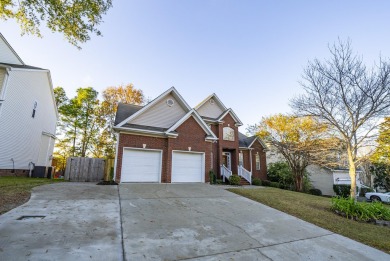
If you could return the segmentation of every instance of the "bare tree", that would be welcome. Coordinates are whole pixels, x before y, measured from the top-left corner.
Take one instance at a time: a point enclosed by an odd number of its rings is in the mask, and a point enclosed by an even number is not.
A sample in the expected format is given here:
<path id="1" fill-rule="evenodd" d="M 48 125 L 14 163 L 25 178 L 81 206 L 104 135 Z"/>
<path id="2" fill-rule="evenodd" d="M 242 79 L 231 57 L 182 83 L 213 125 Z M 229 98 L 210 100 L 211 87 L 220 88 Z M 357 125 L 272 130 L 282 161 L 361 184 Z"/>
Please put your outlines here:
<path id="1" fill-rule="evenodd" d="M 341 141 L 348 157 L 349 173 L 351 180 L 351 197 L 355 197 L 356 191 L 356 169 L 361 163 L 360 155 L 364 153 L 364 149 L 372 145 L 377 135 L 377 129 L 381 119 L 390 112 L 390 66 L 388 62 L 380 59 L 379 64 L 369 69 L 363 63 L 362 58 L 353 53 L 349 40 L 345 43 L 339 40 L 337 44 L 329 47 L 331 58 L 322 62 L 316 59 L 308 64 L 304 71 L 301 84 L 306 93 L 291 100 L 291 106 L 298 115 L 313 116 L 329 125 Z"/>

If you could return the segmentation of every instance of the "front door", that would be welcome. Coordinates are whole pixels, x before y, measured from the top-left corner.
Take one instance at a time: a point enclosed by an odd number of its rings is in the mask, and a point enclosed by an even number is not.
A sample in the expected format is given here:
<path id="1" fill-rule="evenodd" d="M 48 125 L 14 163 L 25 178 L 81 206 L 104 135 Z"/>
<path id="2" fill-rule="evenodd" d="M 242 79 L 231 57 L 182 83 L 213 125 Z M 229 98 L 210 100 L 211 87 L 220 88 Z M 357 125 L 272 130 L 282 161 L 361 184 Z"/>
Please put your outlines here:
<path id="1" fill-rule="evenodd" d="M 223 152 L 222 155 L 222 164 L 230 170 L 231 170 L 231 153 L 229 152 Z"/>

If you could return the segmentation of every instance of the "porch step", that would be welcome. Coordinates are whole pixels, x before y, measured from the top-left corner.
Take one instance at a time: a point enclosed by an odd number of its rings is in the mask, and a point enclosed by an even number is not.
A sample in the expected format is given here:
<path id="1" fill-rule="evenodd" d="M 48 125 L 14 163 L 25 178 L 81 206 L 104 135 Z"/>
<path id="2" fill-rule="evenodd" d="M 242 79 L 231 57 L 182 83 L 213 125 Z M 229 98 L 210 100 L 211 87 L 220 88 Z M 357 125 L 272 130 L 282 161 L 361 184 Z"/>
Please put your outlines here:
<path id="1" fill-rule="evenodd" d="M 240 181 L 240 185 L 250 185 L 250 183 L 245 179 L 241 177 Z"/>

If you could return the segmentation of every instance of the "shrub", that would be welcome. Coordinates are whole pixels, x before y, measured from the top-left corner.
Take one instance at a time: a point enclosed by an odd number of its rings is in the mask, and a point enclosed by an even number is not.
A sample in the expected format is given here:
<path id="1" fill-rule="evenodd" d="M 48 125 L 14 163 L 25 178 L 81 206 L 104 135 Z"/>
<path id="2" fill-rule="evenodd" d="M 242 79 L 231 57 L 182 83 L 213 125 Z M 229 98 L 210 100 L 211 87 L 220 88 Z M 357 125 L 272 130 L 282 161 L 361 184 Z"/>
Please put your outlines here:
<path id="1" fill-rule="evenodd" d="M 241 178 L 237 175 L 232 175 L 229 179 L 230 186 L 231 185 L 239 185 L 240 183 Z"/>
<path id="2" fill-rule="evenodd" d="M 322 196 L 322 191 L 319 189 L 313 188 L 309 190 L 309 194 L 320 196 Z"/>
<path id="3" fill-rule="evenodd" d="M 270 182 L 270 185 L 271 187 L 280 188 L 280 184 L 277 182 Z"/>
<path id="4" fill-rule="evenodd" d="M 337 196 L 345 198 L 348 198 L 350 196 L 350 192 L 351 186 L 349 185 L 333 185 L 333 189 Z"/>
<path id="5" fill-rule="evenodd" d="M 338 212 L 344 214 L 348 218 L 363 221 L 377 220 L 381 220 L 390 221 L 390 209 L 386 207 L 380 202 L 369 203 L 363 202 L 357 202 L 353 199 L 348 198 L 341 198 L 333 197 L 332 200 L 332 205 L 331 209 Z"/>
<path id="6" fill-rule="evenodd" d="M 216 179 L 216 184 L 223 184 L 224 183 L 222 179 Z"/>
<path id="7" fill-rule="evenodd" d="M 294 184 L 294 181 L 292 172 L 289 166 L 286 162 L 280 161 L 281 162 L 270 163 L 267 168 L 268 172 L 267 174 L 268 178 L 271 182 L 277 182 L 281 184 L 286 187 L 289 187 Z"/>
<path id="8" fill-rule="evenodd" d="M 267 180 L 262 180 L 262 182 L 261 182 L 263 186 L 270 186 L 271 185 L 271 181 Z"/>
<path id="9" fill-rule="evenodd" d="M 359 196 L 361 197 L 365 197 L 365 194 L 368 192 L 373 192 L 375 191 L 371 188 L 362 188 L 364 187 L 360 188 L 360 191 Z"/>
<path id="10" fill-rule="evenodd" d="M 215 184 L 216 182 L 216 177 L 213 170 L 210 170 L 209 173 L 209 178 L 210 184 Z"/>
<path id="11" fill-rule="evenodd" d="M 262 184 L 261 180 L 257 178 L 253 178 L 255 179 L 252 179 L 252 185 L 259 186 L 263 185 Z"/>

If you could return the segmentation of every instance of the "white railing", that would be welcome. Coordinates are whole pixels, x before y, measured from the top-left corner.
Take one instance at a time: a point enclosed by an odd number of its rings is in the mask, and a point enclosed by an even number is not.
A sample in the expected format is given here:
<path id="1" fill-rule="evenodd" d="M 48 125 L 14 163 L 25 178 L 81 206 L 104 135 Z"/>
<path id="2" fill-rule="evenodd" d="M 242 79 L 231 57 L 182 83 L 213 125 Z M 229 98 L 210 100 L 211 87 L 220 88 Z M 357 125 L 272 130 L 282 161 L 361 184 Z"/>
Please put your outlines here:
<path id="1" fill-rule="evenodd" d="M 228 169 L 228 168 L 223 165 L 221 165 L 221 175 L 223 179 L 223 182 L 225 182 L 225 178 L 227 178 L 228 181 L 231 175 L 232 177 L 232 171 Z"/>
<path id="2" fill-rule="evenodd" d="M 251 179 L 252 173 L 250 172 L 240 165 L 238 167 L 238 176 L 242 177 L 246 180 L 251 184 Z"/>

